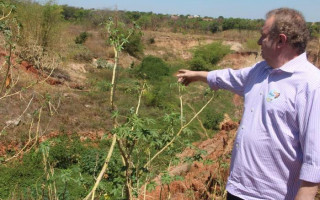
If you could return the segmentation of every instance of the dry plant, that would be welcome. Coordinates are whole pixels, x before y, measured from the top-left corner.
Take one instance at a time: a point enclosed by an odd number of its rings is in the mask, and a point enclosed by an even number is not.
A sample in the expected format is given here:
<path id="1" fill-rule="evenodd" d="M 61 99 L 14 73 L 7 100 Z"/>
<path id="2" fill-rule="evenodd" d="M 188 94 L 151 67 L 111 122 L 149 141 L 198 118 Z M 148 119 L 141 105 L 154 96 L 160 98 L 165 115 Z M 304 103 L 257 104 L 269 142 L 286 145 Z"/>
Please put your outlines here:
<path id="1" fill-rule="evenodd" d="M 43 106 L 48 106 L 50 119 L 56 112 L 60 105 L 60 102 L 56 105 L 49 99 L 35 91 L 33 91 L 30 97 L 23 96 L 30 89 L 36 85 L 44 83 L 49 79 L 55 69 L 58 65 L 56 59 L 49 55 L 48 52 L 43 52 L 40 47 L 34 45 L 30 45 L 29 50 L 22 51 L 21 57 L 28 55 L 34 65 L 39 68 L 43 69 L 44 73 L 41 73 L 41 80 L 37 80 L 27 83 L 23 86 L 20 82 L 20 78 L 18 66 L 17 55 L 19 56 L 17 45 L 16 45 L 20 38 L 20 27 L 15 18 L 10 16 L 15 8 L 14 6 L 0 2 L 0 7 L 3 15 L 0 19 L 1 26 L 0 33 L 5 52 L 3 53 L 5 57 L 4 61 L 0 60 L 0 71 L 1 80 L 0 91 L 0 103 L 5 103 L 5 100 L 14 96 L 18 95 L 20 101 L 19 106 L 23 108 L 21 112 L 18 116 L 6 122 L 6 125 L 0 129 L 0 136 L 3 136 L 12 125 L 17 126 L 21 122 L 25 115 L 33 110 L 35 106 L 33 106 L 34 102 L 40 102 L 37 100 L 42 99 L 41 104 L 35 111 L 38 115 L 35 113 L 31 120 L 28 133 L 28 138 L 23 147 L 12 156 L 2 160 L 2 162 L 7 162 L 17 158 L 28 152 L 38 144 L 38 139 L 45 131 L 40 131 L 41 118 Z M 23 101 L 28 102 L 24 109 L 23 105 Z M 36 118 L 36 127 L 34 127 L 34 122 Z M 29 101 L 25 98 L 30 98 Z"/>
<path id="2" fill-rule="evenodd" d="M 59 198 L 57 191 L 56 182 L 55 184 L 54 175 L 55 171 L 54 170 L 54 166 L 51 164 L 50 163 L 48 159 L 49 159 L 50 146 L 45 144 L 40 147 L 40 151 L 42 152 L 43 161 L 44 171 L 44 175 L 46 179 L 47 185 L 42 185 L 42 191 L 40 196 L 44 197 L 47 190 L 48 199 L 51 200 L 58 200 Z"/>
<path id="3" fill-rule="evenodd" d="M 42 47 L 34 42 L 33 42 L 26 46 L 21 48 L 19 54 L 20 59 L 28 62 L 32 64 L 36 69 L 41 70 L 50 71 L 53 69 L 57 68 L 60 62 L 56 62 L 60 59 L 52 52 L 44 51 L 43 47 Z"/>
<path id="4" fill-rule="evenodd" d="M 42 111 L 42 107 L 41 107 L 39 112 L 38 119 L 35 136 L 33 137 L 32 138 L 32 133 L 33 123 L 34 119 L 32 119 L 29 130 L 28 137 L 29 135 L 28 140 L 26 144 L 24 146 L 19 152 L 12 156 L 4 160 L 4 162 L 7 162 L 18 157 L 23 154 L 27 153 L 28 152 L 38 143 L 40 128 L 40 124 Z"/>

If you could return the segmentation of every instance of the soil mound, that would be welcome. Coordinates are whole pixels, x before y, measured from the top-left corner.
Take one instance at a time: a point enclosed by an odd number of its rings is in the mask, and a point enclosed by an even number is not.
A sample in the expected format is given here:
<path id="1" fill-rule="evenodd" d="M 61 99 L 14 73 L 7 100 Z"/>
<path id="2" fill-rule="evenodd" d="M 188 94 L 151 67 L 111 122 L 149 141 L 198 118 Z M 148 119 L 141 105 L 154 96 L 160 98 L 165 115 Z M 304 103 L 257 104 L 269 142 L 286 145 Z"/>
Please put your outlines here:
<path id="1" fill-rule="evenodd" d="M 171 176 L 181 176 L 185 178 L 182 180 L 172 182 L 168 185 L 161 184 L 161 175 L 154 180 L 158 185 L 154 190 L 146 193 L 145 200 L 160 199 L 187 200 L 196 199 L 220 199 L 224 194 L 224 190 L 229 171 L 228 172 L 233 143 L 238 125 L 238 123 L 234 122 L 229 119 L 224 121 L 220 126 L 221 130 L 212 138 L 194 145 L 199 149 L 207 151 L 207 155 L 202 157 L 201 162 L 186 163 L 182 163 L 177 166 L 170 167 L 168 171 Z M 187 149 L 178 157 L 183 158 L 193 156 L 197 152 L 193 149 Z M 145 199 L 142 195 L 139 199 Z"/>

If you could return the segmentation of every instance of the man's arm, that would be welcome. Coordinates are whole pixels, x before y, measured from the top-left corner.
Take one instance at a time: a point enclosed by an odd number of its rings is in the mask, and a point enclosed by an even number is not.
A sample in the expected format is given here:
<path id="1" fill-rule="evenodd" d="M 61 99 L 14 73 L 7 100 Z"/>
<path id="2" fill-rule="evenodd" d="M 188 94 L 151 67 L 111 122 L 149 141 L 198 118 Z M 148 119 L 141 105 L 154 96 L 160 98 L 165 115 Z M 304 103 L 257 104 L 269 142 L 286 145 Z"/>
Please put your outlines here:
<path id="1" fill-rule="evenodd" d="M 242 96 L 244 91 L 245 86 L 248 81 L 256 78 L 267 66 L 265 62 L 260 62 L 253 66 L 236 70 L 230 69 L 230 68 L 218 70 L 214 70 L 209 72 L 205 71 L 192 71 L 183 69 L 178 71 L 177 75 L 179 82 L 186 86 L 193 82 L 200 81 L 207 83 L 213 91 L 214 90 L 223 89 L 231 91 Z"/>
<path id="2" fill-rule="evenodd" d="M 319 134 L 320 126 L 320 119 L 319 115 L 320 111 L 320 82 L 316 85 L 308 84 L 310 89 L 298 94 L 296 103 L 298 120 L 299 132 L 299 137 L 300 145 L 302 150 L 303 156 L 302 164 L 299 177 L 302 182 L 295 199 L 296 200 L 308 199 L 313 200 L 317 192 L 318 187 L 320 182 L 320 156 L 319 158 L 320 150 L 320 132 Z M 311 81 L 312 80 L 317 78 L 310 77 Z"/>
<path id="3" fill-rule="evenodd" d="M 317 193 L 318 189 L 319 183 L 312 183 L 310 182 L 302 181 L 300 188 L 298 191 L 297 196 L 296 194 L 295 200 L 313 200 L 315 197 Z"/>
<path id="4" fill-rule="evenodd" d="M 193 71 L 182 69 L 183 70 L 179 70 L 177 75 L 178 79 L 178 82 L 182 83 L 182 84 L 187 86 L 188 85 L 193 82 L 200 81 L 207 83 L 207 77 L 209 72 L 205 71 Z"/>

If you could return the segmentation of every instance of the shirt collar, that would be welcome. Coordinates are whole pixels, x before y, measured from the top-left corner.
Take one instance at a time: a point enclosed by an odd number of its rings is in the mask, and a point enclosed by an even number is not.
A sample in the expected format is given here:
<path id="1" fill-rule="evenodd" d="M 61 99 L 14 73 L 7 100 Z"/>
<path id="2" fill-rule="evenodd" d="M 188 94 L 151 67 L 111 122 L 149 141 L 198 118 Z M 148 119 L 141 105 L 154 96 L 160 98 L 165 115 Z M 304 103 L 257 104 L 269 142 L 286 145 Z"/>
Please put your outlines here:
<path id="1" fill-rule="evenodd" d="M 306 52 L 303 53 L 293 59 L 289 61 L 279 68 L 278 69 L 285 72 L 289 73 L 293 73 L 295 72 L 297 67 L 299 67 L 299 63 L 304 62 L 308 61 L 307 60 Z"/>

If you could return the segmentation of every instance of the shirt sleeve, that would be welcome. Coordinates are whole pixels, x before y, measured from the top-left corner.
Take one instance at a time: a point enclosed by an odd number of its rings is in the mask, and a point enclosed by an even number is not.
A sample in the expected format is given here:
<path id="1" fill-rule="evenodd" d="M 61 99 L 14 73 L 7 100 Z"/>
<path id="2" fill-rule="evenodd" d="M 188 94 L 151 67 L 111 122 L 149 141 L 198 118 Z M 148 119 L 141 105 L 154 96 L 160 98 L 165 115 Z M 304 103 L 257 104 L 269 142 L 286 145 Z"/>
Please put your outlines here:
<path id="1" fill-rule="evenodd" d="M 243 96 L 245 85 L 249 77 L 249 74 L 253 71 L 255 67 L 247 67 L 249 68 L 244 68 L 239 70 L 227 69 L 210 71 L 207 77 L 207 81 L 211 89 L 216 90 L 221 89 L 225 89 L 233 92 L 241 96 Z"/>
<path id="2" fill-rule="evenodd" d="M 320 183 L 320 87 L 312 91 L 307 93 L 304 95 L 298 95 L 301 96 L 297 98 L 297 104 L 299 124 L 300 133 L 299 138 L 302 150 L 303 156 L 303 161 L 302 166 L 300 172 L 300 179 L 306 181 L 314 183 Z"/>

